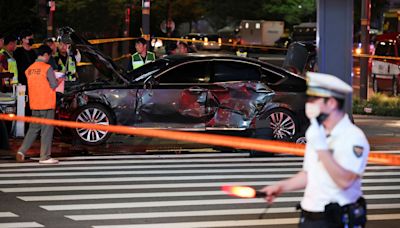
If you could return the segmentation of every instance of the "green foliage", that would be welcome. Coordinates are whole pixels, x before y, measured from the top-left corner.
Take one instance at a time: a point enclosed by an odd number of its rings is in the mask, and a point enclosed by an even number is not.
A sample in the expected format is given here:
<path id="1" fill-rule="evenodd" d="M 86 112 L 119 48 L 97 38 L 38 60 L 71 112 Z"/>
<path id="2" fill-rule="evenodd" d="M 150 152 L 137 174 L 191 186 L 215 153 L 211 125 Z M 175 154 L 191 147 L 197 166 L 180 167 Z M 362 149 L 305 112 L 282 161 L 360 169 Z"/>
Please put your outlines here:
<path id="1" fill-rule="evenodd" d="M 265 2 L 263 8 L 266 14 L 272 14 L 277 16 L 276 20 L 277 19 L 282 20 L 292 25 L 302 23 L 300 22 L 316 21 L 316 0 L 272 0 Z"/>
<path id="2" fill-rule="evenodd" d="M 17 35 L 21 30 L 26 29 L 30 29 L 37 32 L 41 32 L 41 28 L 44 24 L 39 17 L 38 18 L 36 4 L 37 0 L 0 0 L 0 25 L 1 23 L 0 29 L 2 33 L 13 33 Z"/>
<path id="3" fill-rule="evenodd" d="M 107 37 L 118 36 L 122 28 L 126 0 L 104 0 L 100 1 L 96 0 L 58 0 L 57 5 L 56 18 L 55 23 L 57 27 L 68 26 L 73 28 L 81 32 L 85 31 L 85 35 L 89 37 L 97 36 L 98 37 Z"/>
<path id="4" fill-rule="evenodd" d="M 368 114 L 384 116 L 400 116 L 400 97 L 389 97 L 386 95 L 378 93 L 378 94 L 373 95 L 369 100 L 365 101 L 361 101 L 359 98 L 355 97 L 353 99 L 353 113 L 356 114 Z M 371 109 L 371 113 L 369 113 L 365 112 L 365 108 L 369 108 Z"/>

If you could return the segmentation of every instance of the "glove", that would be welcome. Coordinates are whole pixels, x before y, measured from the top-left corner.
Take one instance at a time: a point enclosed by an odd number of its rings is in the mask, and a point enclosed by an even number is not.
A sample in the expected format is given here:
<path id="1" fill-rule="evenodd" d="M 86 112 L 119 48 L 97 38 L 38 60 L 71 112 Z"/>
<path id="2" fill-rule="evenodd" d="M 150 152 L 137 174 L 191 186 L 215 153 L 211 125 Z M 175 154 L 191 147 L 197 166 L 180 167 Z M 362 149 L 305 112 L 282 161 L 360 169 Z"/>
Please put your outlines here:
<path id="1" fill-rule="evenodd" d="M 327 142 L 326 134 L 323 125 L 321 125 L 317 122 L 316 118 L 314 118 L 310 120 L 311 123 L 309 127 L 306 132 L 306 136 L 307 144 L 309 144 L 316 150 L 328 150 L 329 148 Z"/>

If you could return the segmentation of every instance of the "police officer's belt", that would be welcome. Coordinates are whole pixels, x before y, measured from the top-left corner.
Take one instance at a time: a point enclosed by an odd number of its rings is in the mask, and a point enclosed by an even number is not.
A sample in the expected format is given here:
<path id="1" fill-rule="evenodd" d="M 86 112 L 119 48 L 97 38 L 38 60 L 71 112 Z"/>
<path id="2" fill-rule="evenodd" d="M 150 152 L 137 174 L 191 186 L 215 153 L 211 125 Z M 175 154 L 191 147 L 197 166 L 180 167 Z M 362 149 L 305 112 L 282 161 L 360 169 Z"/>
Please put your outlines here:
<path id="1" fill-rule="evenodd" d="M 312 212 L 306 211 L 302 209 L 302 211 L 301 212 L 303 217 L 308 220 L 321 220 L 325 219 L 325 214 L 326 216 L 325 212 Z"/>

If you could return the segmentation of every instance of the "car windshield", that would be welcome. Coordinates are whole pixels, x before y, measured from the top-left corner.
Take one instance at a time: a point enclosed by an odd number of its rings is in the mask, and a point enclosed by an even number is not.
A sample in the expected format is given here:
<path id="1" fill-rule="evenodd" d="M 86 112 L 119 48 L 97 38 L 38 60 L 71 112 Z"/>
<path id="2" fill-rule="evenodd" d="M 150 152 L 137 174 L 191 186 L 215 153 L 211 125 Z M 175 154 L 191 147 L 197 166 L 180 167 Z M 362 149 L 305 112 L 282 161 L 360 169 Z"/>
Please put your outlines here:
<path id="1" fill-rule="evenodd" d="M 128 77 L 132 80 L 130 81 L 137 82 L 142 81 L 149 76 L 157 72 L 166 68 L 170 63 L 170 61 L 166 59 L 157 59 L 156 61 L 148 63 L 128 73 Z"/>
<path id="2" fill-rule="evenodd" d="M 207 37 L 209 41 L 218 41 L 219 37 L 218 35 L 206 35 L 206 37 Z"/>

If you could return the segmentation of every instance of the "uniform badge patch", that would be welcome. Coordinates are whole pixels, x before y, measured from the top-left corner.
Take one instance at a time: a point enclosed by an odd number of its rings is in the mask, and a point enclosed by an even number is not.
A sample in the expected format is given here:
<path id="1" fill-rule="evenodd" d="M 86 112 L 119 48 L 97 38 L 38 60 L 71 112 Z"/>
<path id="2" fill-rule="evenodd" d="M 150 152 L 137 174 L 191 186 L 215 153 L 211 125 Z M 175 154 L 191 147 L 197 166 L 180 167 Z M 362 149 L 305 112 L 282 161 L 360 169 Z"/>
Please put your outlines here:
<path id="1" fill-rule="evenodd" d="M 353 151 L 356 157 L 358 157 L 358 158 L 362 156 L 364 148 L 361 146 L 353 146 Z"/>

